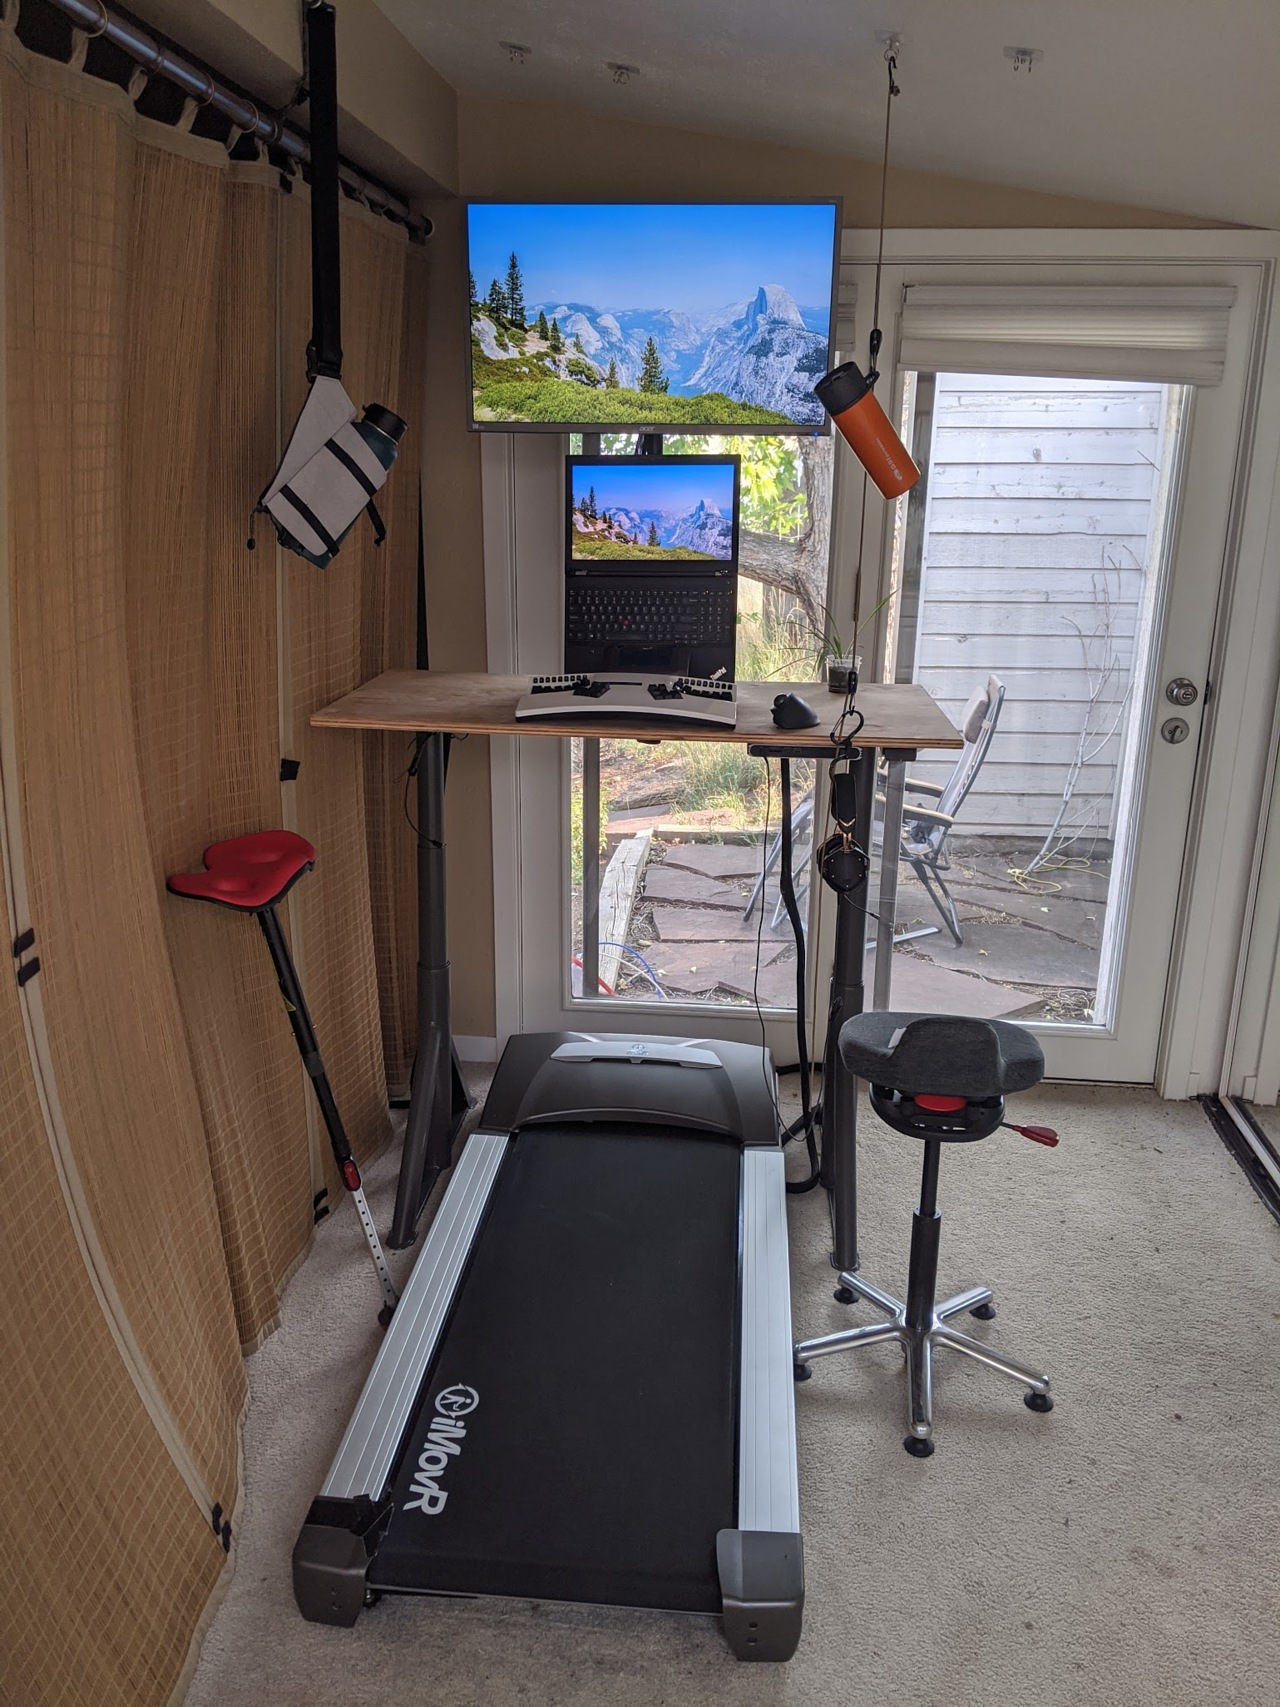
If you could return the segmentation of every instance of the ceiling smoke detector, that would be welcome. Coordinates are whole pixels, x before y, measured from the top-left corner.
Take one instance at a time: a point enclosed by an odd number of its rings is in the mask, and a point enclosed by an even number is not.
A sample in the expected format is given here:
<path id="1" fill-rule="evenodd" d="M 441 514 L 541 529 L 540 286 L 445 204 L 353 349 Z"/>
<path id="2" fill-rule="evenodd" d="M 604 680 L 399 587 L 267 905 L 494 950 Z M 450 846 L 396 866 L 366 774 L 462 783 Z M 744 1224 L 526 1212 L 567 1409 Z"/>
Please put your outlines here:
<path id="1" fill-rule="evenodd" d="M 511 62 L 517 65 L 523 65 L 527 57 L 529 57 L 532 51 L 528 46 L 508 41 L 500 41 L 498 45 L 506 51 Z"/>
<path id="2" fill-rule="evenodd" d="M 617 62 L 607 62 L 607 68 L 612 74 L 612 79 L 615 84 L 626 85 L 632 78 L 640 76 L 640 70 L 638 66 Z"/>
<path id="3" fill-rule="evenodd" d="M 1012 62 L 1013 69 L 1017 71 L 1026 70 L 1029 74 L 1035 64 L 1044 59 L 1044 51 L 1034 47 L 1023 47 L 1006 45 L 1003 50 L 1004 57 Z"/>

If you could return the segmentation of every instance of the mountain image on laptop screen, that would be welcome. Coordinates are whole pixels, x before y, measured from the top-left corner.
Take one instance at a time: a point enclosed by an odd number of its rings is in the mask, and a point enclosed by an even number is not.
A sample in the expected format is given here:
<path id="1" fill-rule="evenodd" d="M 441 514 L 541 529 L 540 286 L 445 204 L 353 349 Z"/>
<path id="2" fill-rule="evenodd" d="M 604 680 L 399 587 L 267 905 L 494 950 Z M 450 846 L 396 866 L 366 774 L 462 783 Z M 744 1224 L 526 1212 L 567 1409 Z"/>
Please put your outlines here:
<path id="1" fill-rule="evenodd" d="M 624 462 L 611 469 L 608 458 L 584 465 L 571 463 L 570 554 L 574 561 L 729 561 L 733 554 L 733 514 L 735 471 L 732 462 L 681 463 L 673 459 L 653 458 L 651 465 Z"/>
<path id="2" fill-rule="evenodd" d="M 821 427 L 826 416 L 812 389 L 829 365 L 837 207 L 833 202 L 734 205 L 470 204 L 467 211 L 470 282 L 472 413 L 476 425 L 652 428 L 677 425 L 793 431 Z"/>

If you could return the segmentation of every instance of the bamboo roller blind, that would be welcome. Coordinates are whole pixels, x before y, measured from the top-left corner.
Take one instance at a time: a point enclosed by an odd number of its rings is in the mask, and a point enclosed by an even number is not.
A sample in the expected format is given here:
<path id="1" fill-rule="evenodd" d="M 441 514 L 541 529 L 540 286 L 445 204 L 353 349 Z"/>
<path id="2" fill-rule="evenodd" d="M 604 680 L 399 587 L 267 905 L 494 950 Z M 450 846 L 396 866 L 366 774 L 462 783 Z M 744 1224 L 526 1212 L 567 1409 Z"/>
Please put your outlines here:
<path id="1" fill-rule="evenodd" d="M 225 1558 L 211 1515 L 233 1520 L 238 1504 L 243 1355 L 276 1321 L 280 1289 L 310 1246 L 314 1189 L 336 1183 L 260 935 L 252 919 L 168 896 L 164 875 L 197 866 L 208 842 L 288 822 L 318 846 L 317 870 L 292 892 L 288 923 L 332 1081 L 356 1152 L 364 1162 L 388 1139 L 387 1078 L 404 1082 L 412 1043 L 413 849 L 395 784 L 409 757 L 403 740 L 360 735 L 312 738 L 309 712 L 371 672 L 413 663 L 424 258 L 400 230 L 354 206 L 343 209 L 347 389 L 405 415 L 411 430 L 383 497 L 390 538 L 375 552 L 362 522 L 327 573 L 277 551 L 260 528 L 257 553 L 245 551 L 248 516 L 301 400 L 310 311 L 307 203 L 264 164 L 230 165 L 222 148 L 139 121 L 123 92 L 28 55 L 0 29 L 5 355 L 1 478 L 9 501 L 0 561 L 0 815 L 10 936 L 34 929 L 39 976 L 0 995 L 0 1262 L 8 1282 L 0 1478 L 6 1591 L 0 1615 L 0 1697 L 34 1703 L 159 1703 L 175 1690 Z M 50 1487 L 87 1493 L 50 1515 Z M 297 783 L 280 784 L 281 756 L 302 761 Z"/>

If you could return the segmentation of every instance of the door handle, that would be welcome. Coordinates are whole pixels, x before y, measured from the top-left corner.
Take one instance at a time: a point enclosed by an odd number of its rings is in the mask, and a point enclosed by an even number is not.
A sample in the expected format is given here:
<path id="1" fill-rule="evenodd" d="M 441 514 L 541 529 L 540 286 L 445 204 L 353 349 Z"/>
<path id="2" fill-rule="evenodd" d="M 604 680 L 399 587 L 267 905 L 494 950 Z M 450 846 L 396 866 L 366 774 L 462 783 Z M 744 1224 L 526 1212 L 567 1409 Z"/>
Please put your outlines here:
<path id="1" fill-rule="evenodd" d="M 1187 677 L 1178 677 L 1168 683 L 1165 690 L 1166 697 L 1171 703 L 1183 707 L 1188 707 L 1195 703 L 1199 696 L 1198 689 L 1195 683 Z"/>

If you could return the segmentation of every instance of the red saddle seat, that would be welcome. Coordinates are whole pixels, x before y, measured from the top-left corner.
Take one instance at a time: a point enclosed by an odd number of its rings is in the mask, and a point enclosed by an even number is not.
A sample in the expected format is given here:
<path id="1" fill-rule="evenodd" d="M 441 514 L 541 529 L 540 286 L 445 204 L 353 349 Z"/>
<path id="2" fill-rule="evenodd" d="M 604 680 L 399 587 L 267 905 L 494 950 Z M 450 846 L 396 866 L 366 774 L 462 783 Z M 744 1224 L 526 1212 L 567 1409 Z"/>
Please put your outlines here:
<path id="1" fill-rule="evenodd" d="M 170 874 L 166 887 L 175 894 L 205 900 L 244 911 L 257 911 L 278 902 L 300 876 L 314 865 L 317 850 L 301 836 L 286 830 L 273 830 L 249 834 L 213 844 L 203 852 L 204 872 Z"/>

